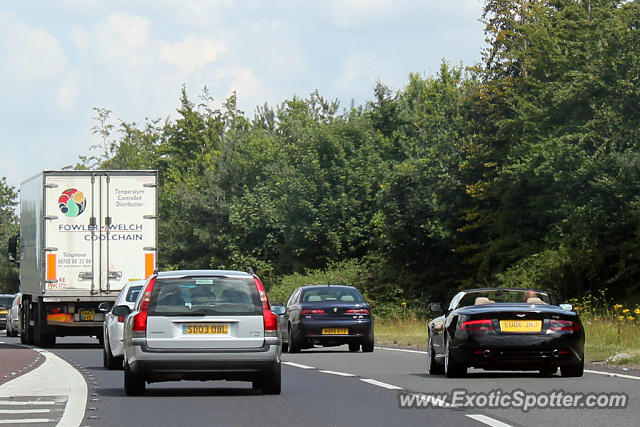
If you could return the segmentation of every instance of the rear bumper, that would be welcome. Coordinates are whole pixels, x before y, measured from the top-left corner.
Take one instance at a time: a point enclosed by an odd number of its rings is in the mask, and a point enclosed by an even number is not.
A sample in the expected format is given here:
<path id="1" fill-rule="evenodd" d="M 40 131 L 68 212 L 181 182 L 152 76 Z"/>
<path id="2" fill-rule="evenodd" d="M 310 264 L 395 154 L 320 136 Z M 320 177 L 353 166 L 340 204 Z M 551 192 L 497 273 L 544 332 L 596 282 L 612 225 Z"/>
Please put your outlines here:
<path id="1" fill-rule="evenodd" d="M 302 319 L 298 327 L 298 336 L 317 344 L 321 344 L 326 343 L 328 344 L 361 343 L 372 336 L 373 319 L 344 320 L 330 320 Z M 329 334 L 323 333 L 323 329 L 347 329 L 349 334 Z"/>
<path id="2" fill-rule="evenodd" d="M 469 334 L 468 340 L 454 340 L 451 346 L 451 356 L 453 361 L 471 367 L 491 369 L 536 370 L 543 368 L 574 365 L 584 360 L 584 335 L 576 334 L 519 335 L 480 334 L 474 335 Z"/>
<path id="3" fill-rule="evenodd" d="M 264 346 L 253 349 L 154 349 L 147 347 L 145 339 L 134 339 L 132 343 L 125 343 L 125 357 L 131 370 L 137 374 L 144 376 L 147 381 L 168 381 L 185 379 L 198 380 L 216 379 L 239 380 L 247 380 L 254 379 L 255 375 L 272 368 L 275 364 L 280 363 L 281 347 L 279 338 L 265 338 Z"/>

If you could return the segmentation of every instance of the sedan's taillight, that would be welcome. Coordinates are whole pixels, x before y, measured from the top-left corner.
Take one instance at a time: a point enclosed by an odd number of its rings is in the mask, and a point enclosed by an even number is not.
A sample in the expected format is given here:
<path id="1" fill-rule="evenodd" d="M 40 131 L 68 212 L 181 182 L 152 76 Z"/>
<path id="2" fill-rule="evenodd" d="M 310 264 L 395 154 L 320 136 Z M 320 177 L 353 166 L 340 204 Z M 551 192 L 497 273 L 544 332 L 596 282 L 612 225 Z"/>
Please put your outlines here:
<path id="1" fill-rule="evenodd" d="M 494 330 L 493 323 L 492 319 L 480 319 L 476 320 L 466 321 L 461 324 L 460 329 L 464 331 L 485 331 Z"/>
<path id="2" fill-rule="evenodd" d="M 135 332 L 141 333 L 142 336 L 146 336 L 147 323 L 148 311 L 148 307 L 151 293 L 153 289 L 155 283 L 156 277 L 151 278 L 144 291 L 139 309 L 139 313 L 136 314 L 133 319 L 132 331 Z"/>
<path id="3" fill-rule="evenodd" d="M 300 311 L 301 316 L 302 315 L 323 314 L 325 314 L 324 310 L 320 309 L 304 309 Z"/>
<path id="4" fill-rule="evenodd" d="M 549 330 L 556 331 L 576 331 L 580 330 L 580 326 L 577 322 L 568 320 L 560 320 L 552 319 L 549 323 Z"/>
<path id="5" fill-rule="evenodd" d="M 262 306 L 265 335 L 267 335 L 267 330 L 272 332 L 268 335 L 272 335 L 274 331 L 278 332 L 278 324 L 276 315 L 271 311 L 269 300 L 263 285 L 259 279 L 255 276 L 255 285 L 260 297 L 261 304 Z"/>
<path id="6" fill-rule="evenodd" d="M 369 315 L 370 313 L 371 312 L 367 309 L 348 309 L 346 312 L 346 314 L 354 314 Z"/>

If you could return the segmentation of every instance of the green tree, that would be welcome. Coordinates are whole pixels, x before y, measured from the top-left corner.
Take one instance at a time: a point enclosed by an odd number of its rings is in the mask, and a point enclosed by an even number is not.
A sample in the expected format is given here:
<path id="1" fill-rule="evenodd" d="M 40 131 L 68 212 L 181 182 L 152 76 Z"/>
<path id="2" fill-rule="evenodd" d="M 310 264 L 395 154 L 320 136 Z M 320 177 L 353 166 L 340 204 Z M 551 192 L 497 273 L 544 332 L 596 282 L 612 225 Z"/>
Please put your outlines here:
<path id="1" fill-rule="evenodd" d="M 7 184 L 6 178 L 1 176 L 0 181 L 0 249 L 3 256 L 3 260 L 0 264 L 0 293 L 14 293 L 18 291 L 19 284 L 18 275 L 18 270 L 15 264 L 6 259 L 8 239 L 18 234 L 19 230 L 18 221 L 15 211 L 17 203 L 17 194 L 15 188 Z"/>

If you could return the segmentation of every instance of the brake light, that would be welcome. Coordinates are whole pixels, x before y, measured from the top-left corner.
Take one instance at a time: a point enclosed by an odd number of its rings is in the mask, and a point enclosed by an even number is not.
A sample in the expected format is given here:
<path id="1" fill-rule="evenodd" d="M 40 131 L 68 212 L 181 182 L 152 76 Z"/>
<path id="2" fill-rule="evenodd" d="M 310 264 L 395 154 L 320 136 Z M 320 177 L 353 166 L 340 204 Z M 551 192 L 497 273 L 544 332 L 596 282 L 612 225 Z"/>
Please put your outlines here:
<path id="1" fill-rule="evenodd" d="M 137 332 L 142 332 L 146 333 L 147 324 L 148 308 L 151 293 L 157 276 L 153 276 L 155 277 L 151 278 L 144 291 L 139 309 L 139 313 L 135 315 L 133 320 L 132 331 Z M 120 321 L 120 316 L 117 320 Z"/>
<path id="2" fill-rule="evenodd" d="M 302 315 L 320 314 L 324 314 L 325 313 L 324 310 L 320 309 L 304 309 L 299 313 Z"/>
<path id="3" fill-rule="evenodd" d="M 124 322 L 125 318 L 124 316 L 118 316 L 117 318 L 117 322 L 122 323 Z"/>
<path id="4" fill-rule="evenodd" d="M 551 319 L 549 325 L 549 330 L 556 331 L 576 331 L 580 330 L 580 326 L 577 322 L 568 320 L 561 320 Z"/>
<path id="5" fill-rule="evenodd" d="M 65 307 L 63 306 L 49 306 L 47 310 L 48 314 L 62 314 L 66 312 Z"/>
<path id="6" fill-rule="evenodd" d="M 132 331 L 137 332 L 145 332 L 146 334 L 148 311 L 144 310 L 146 311 L 142 311 L 135 315 L 133 320 Z"/>
<path id="7" fill-rule="evenodd" d="M 491 319 L 482 319 L 478 320 L 465 321 L 461 324 L 460 329 L 464 331 L 485 331 L 494 330 L 493 323 Z"/>
<path id="8" fill-rule="evenodd" d="M 345 312 L 348 314 L 354 314 L 369 315 L 370 313 L 371 312 L 367 309 L 349 309 Z"/>
<path id="9" fill-rule="evenodd" d="M 265 331 L 277 331 L 278 329 L 277 317 L 271 310 L 270 304 L 265 290 L 263 285 L 258 277 L 254 276 L 255 285 L 260 297 L 263 313 L 263 317 L 264 327 Z"/>

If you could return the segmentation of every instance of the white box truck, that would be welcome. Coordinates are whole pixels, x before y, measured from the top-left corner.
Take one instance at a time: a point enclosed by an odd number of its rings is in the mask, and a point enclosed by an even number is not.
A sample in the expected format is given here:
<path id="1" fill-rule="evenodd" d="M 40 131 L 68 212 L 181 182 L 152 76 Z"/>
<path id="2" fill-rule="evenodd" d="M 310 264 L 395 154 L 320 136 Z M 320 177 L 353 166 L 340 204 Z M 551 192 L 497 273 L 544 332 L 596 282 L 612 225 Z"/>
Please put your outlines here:
<path id="1" fill-rule="evenodd" d="M 20 189 L 20 234 L 9 241 L 9 257 L 20 264 L 20 291 L 22 295 L 22 310 L 20 325 L 20 336 L 23 343 L 45 346 L 54 346 L 56 337 L 76 335 L 95 336 L 101 339 L 104 314 L 97 309 L 101 302 L 114 302 L 121 288 L 129 281 L 146 278 L 155 271 L 157 260 L 157 171 L 133 170 L 44 171 L 22 183 Z"/>

